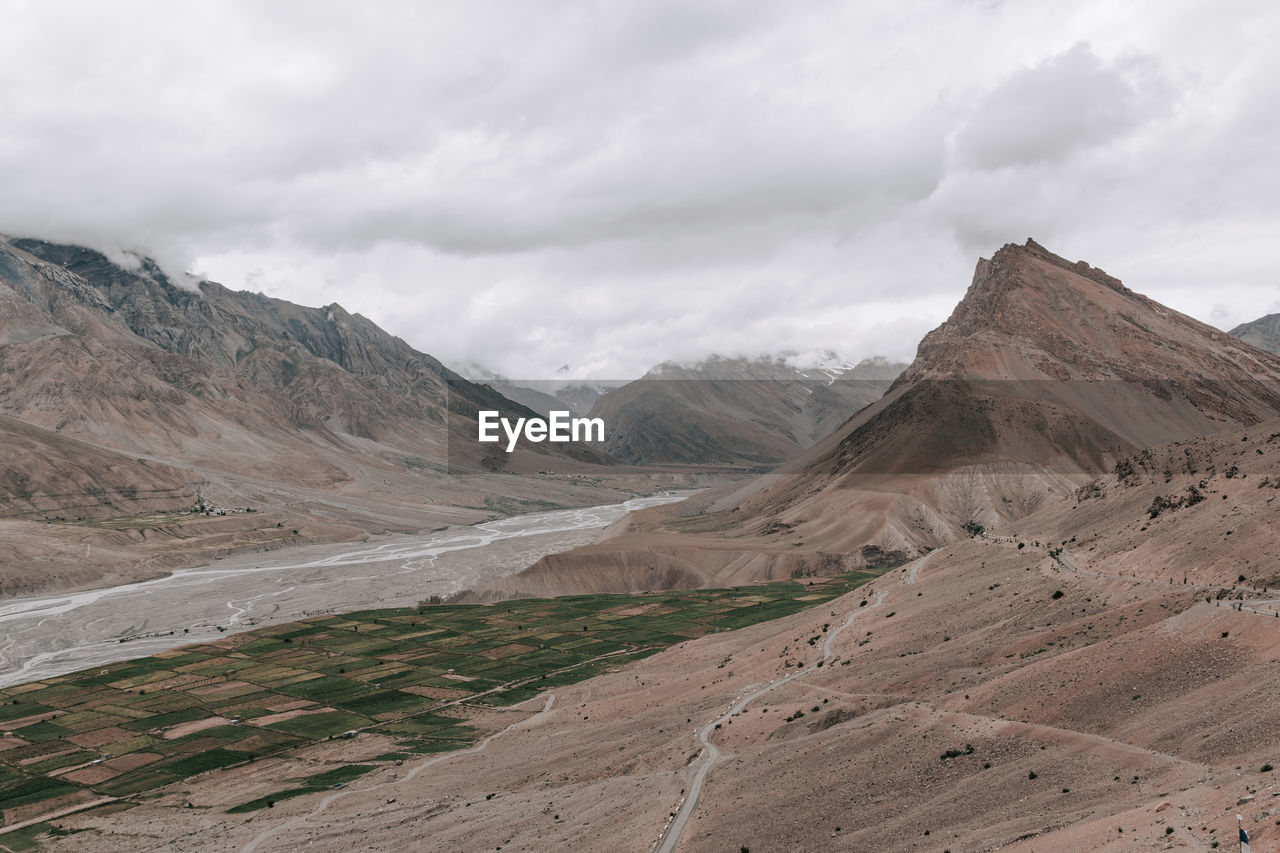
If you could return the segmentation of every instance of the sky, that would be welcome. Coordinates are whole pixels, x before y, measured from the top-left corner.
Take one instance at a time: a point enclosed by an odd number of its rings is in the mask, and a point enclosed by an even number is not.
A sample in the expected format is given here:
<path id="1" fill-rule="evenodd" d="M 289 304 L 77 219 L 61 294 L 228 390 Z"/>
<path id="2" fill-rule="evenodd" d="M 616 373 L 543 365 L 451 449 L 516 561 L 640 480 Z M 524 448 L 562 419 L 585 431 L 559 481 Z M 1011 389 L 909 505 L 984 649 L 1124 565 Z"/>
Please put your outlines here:
<path id="1" fill-rule="evenodd" d="M 1280 4 L 1269 2 L 1102 2 L 617 0 L 411 2 L 0 0 L 0 233 L 152 254 L 164 267 L 311 306 L 338 302 L 450 364 L 477 363 L 510 377 L 632 378 L 660 361 L 785 352 L 910 360 L 921 336 L 946 318 L 969 284 L 976 259 L 1029 236 L 1070 260 L 1084 259 L 1161 302 L 1224 329 L 1280 309 L 1275 253 L 1280 232 Z"/>

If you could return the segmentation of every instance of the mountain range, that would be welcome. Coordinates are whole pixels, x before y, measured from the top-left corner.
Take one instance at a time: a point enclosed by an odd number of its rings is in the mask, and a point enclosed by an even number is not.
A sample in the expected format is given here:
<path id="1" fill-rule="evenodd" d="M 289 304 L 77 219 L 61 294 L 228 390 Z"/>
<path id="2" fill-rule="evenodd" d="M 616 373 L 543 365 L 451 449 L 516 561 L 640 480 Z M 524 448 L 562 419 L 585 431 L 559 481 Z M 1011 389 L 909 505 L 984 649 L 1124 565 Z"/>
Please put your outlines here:
<path id="1" fill-rule="evenodd" d="M 580 479 L 525 476 L 546 470 L 604 471 L 613 460 L 586 445 L 542 445 L 510 454 L 475 443 L 477 409 L 493 409 L 517 417 L 537 414 L 486 386 L 471 382 L 337 303 L 314 309 L 204 281 L 174 282 L 149 258 L 110 259 L 96 250 L 29 239 L 0 239 L 0 437 L 6 450 L 0 474 L 0 522 L 5 528 L 6 590 L 89 582 L 104 576 L 128 578 L 227 552 L 480 520 L 501 512 L 614 501 L 631 492 Z M 146 530 L 93 527 L 95 520 L 160 512 L 174 514 L 164 542 L 142 542 Z M 190 509 L 217 507 L 216 520 Z"/>
<path id="2" fill-rule="evenodd" d="M 885 395 L 803 454 L 764 477 L 637 517 L 607 541 L 550 557 L 481 595 L 599 590 L 641 590 L 664 585 L 707 585 L 824 573 L 836 568 L 911 558 L 966 537 L 966 526 L 995 527 L 1073 499 L 1077 487 L 1143 449 L 1280 418 L 1280 357 L 1158 304 L 1085 262 L 1071 263 L 1030 240 L 1024 245 L 1010 244 L 978 263 L 970 287 L 947 321 L 922 339 L 915 359 Z"/>
<path id="3" fill-rule="evenodd" d="M 395 752 L 377 731 L 184 779 L 144 799 L 60 817 L 49 849 L 73 851 L 85 836 L 104 849 L 168 850 L 179 836 L 188 850 L 303 845 L 323 851 L 421 846 L 423 838 L 456 849 L 883 850 L 1133 851 L 1224 848 L 1245 828 L 1258 851 L 1276 844 L 1274 753 L 1280 734 L 1274 698 L 1280 690 L 1280 541 L 1280 358 L 1135 294 L 1112 276 L 1027 242 L 979 261 L 968 292 L 885 395 L 777 472 L 708 491 L 685 503 L 633 514 L 594 545 L 551 557 L 475 597 L 738 585 L 731 609 L 767 607 L 748 582 L 791 577 L 806 585 L 848 566 L 875 565 L 878 575 L 844 596 L 750 627 L 685 640 L 658 597 L 635 595 L 603 622 L 654 626 L 675 640 L 662 651 L 609 646 L 584 681 L 548 677 L 512 708 L 480 705 L 465 719 L 486 734 L 475 746 L 427 758 Z M 348 764 L 374 769 L 338 794 L 325 788 L 243 816 L 230 807 L 274 790 L 263 777 L 302 781 Z M 561 625 L 515 626 L 522 641 L 478 650 L 486 673 L 544 642 L 584 642 Z M 437 656 L 364 614 L 357 623 L 388 656 L 375 672 L 399 673 L 411 656 Z M 284 630 L 256 641 L 276 652 Z M 431 695 L 459 695 L 444 679 Z"/>
<path id="4" fill-rule="evenodd" d="M 577 416 L 587 416 L 598 398 L 614 389 L 626 384 L 626 380 L 595 379 L 591 380 L 559 378 L 543 379 L 509 379 L 472 361 L 459 366 L 459 372 L 472 381 L 490 386 L 511 400 L 518 402 L 545 417 L 554 410 L 566 410 Z"/>
<path id="5" fill-rule="evenodd" d="M 763 470 L 799 455 L 854 414 L 880 397 L 905 366 L 869 358 L 857 364 L 804 369 L 791 364 L 785 357 L 727 358 L 714 356 L 694 365 L 663 363 L 650 370 L 645 376 L 598 398 L 591 411 L 611 425 L 605 449 L 621 461 L 639 464 L 669 463 L 735 465 Z"/>
<path id="6" fill-rule="evenodd" d="M 694 363 L 663 362 L 637 380 L 510 380 L 477 365 L 468 365 L 464 373 L 541 414 L 564 408 L 579 416 L 601 417 L 608 426 L 604 450 L 625 465 L 714 465 L 761 471 L 798 455 L 883 394 L 906 366 L 875 357 L 852 363 L 829 351 L 813 365 L 797 366 L 793 354 L 763 355 L 752 358 L 713 355 Z"/>

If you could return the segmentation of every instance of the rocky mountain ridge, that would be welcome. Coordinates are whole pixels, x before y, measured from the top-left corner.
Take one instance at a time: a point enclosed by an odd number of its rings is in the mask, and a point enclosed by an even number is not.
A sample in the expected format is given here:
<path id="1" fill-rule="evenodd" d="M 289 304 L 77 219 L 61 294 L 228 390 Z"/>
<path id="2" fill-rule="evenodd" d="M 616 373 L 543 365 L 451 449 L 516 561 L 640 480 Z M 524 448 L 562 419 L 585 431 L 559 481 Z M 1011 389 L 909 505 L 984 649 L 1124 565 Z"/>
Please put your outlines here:
<path id="1" fill-rule="evenodd" d="M 863 565 L 893 555 L 902 560 L 965 538 L 971 524 L 995 531 L 1064 501 L 1073 501 L 1076 489 L 1143 449 L 1245 427 L 1280 416 L 1280 359 L 1129 290 L 1117 279 L 1085 264 L 1071 263 L 1032 242 L 1007 246 L 977 264 L 972 284 L 948 321 L 924 337 L 915 360 L 882 398 L 863 409 L 829 437 L 766 477 L 691 501 L 678 517 L 671 509 L 631 522 L 631 529 L 594 546 L 555 556 L 504 582 L 502 590 L 648 589 L 650 569 L 679 573 L 683 584 L 741 582 Z"/>
<path id="2" fill-rule="evenodd" d="M 7 451 L 0 463 L 0 523 L 23 556 L 9 561 L 4 583 L 30 589 L 18 574 L 59 584 L 86 582 L 105 569 L 82 559 L 87 549 L 63 548 L 62 539 L 85 542 L 105 560 L 111 544 L 126 564 L 155 521 L 131 521 L 126 532 L 76 527 L 96 520 L 160 513 L 173 544 L 161 563 L 185 564 L 212 549 L 251 549 L 480 520 L 501 512 L 615 501 L 630 493 L 567 475 L 547 482 L 538 471 L 604 471 L 610 460 L 590 446 L 544 445 L 509 454 L 476 443 L 476 411 L 484 407 L 518 417 L 536 414 L 485 385 L 473 383 L 339 304 L 314 309 L 204 281 L 174 283 L 154 262 L 139 258 L 136 267 L 122 266 L 96 250 L 29 239 L 0 239 L 0 440 Z M 273 512 L 236 516 L 236 524 L 205 540 L 189 510 L 198 504 Z"/>

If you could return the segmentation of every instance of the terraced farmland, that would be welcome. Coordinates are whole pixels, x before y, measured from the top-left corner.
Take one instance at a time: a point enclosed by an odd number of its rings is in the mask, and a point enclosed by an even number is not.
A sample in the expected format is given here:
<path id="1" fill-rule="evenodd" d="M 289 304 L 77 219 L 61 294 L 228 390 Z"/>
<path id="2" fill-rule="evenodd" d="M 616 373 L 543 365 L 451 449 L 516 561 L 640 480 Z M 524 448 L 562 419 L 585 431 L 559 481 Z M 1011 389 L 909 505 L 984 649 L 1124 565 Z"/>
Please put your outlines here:
<path id="1" fill-rule="evenodd" d="M 397 745 L 382 761 L 462 748 L 485 734 L 467 723 L 470 708 L 518 704 L 556 686 L 576 682 L 691 638 L 777 618 L 834 598 L 870 580 L 876 573 L 856 572 L 806 585 L 790 582 L 723 589 L 517 600 L 491 605 L 438 606 L 357 612 L 279 625 L 157 655 L 0 690 L 0 844 L 7 841 L 3 829 L 100 801 L 120 809 L 130 798 L 193 775 L 302 747 L 352 731 L 383 734 Z M 281 785 L 284 797 L 306 793 L 327 784 L 328 776 Z M 239 806 L 243 811 L 265 805 L 264 799 Z"/>

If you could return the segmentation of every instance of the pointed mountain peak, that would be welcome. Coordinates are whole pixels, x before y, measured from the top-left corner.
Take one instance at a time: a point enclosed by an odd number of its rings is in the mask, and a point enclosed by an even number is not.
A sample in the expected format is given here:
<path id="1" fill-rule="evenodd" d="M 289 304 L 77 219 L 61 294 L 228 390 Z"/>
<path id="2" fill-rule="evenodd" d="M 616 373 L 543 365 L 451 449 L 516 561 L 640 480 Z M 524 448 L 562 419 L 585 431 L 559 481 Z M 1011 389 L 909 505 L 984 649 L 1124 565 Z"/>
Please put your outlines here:
<path id="1" fill-rule="evenodd" d="M 1125 296 L 1136 297 L 1120 280 L 1082 260 L 1073 262 L 1054 253 L 1029 237 L 1025 244 L 1007 243 L 989 259 L 979 258 L 966 300 L 989 290 L 1005 290 L 1021 288 L 1046 287 L 1059 290 L 1084 284 L 1080 279 L 1100 285 Z M 965 305 L 963 301 L 957 311 Z"/>
<path id="2" fill-rule="evenodd" d="M 1119 280 L 1083 261 L 1070 262 L 1029 239 L 1025 245 L 1009 244 L 977 264 L 972 283 L 948 320 L 921 340 L 916 359 L 900 382 L 930 376 L 962 376 L 987 379 L 1129 379 L 1182 381 L 1214 372 L 1270 375 L 1280 364 L 1266 353 L 1251 350 L 1224 333 L 1126 288 Z"/>

